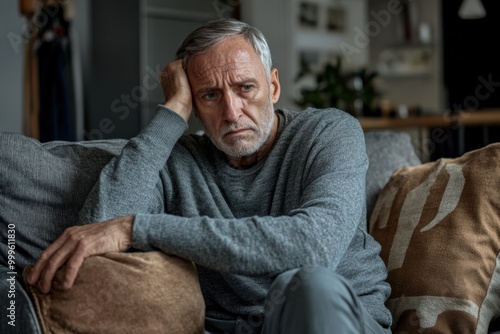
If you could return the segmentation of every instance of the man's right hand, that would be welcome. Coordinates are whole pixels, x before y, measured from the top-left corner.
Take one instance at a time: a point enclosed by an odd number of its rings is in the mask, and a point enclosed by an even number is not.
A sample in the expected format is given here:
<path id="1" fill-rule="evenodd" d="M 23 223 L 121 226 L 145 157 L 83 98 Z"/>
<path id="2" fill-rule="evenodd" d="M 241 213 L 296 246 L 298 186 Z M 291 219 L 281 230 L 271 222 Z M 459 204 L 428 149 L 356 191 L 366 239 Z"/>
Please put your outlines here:
<path id="1" fill-rule="evenodd" d="M 160 75 L 160 79 L 164 95 L 166 99 L 164 106 L 179 114 L 187 122 L 193 109 L 191 90 L 187 76 L 187 75 L 182 65 L 182 59 L 178 59 L 168 64 L 162 71 Z"/>

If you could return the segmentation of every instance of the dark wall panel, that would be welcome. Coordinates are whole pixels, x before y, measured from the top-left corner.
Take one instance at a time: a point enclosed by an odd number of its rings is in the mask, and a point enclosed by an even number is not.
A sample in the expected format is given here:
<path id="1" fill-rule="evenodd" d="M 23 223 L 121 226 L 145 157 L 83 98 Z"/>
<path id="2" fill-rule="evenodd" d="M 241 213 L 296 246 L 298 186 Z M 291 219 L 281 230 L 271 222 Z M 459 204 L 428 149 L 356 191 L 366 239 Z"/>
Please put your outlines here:
<path id="1" fill-rule="evenodd" d="M 140 129 L 140 117 L 139 113 L 141 93 L 138 87 L 140 82 L 139 53 L 139 0 L 91 0 L 91 41 L 89 85 L 87 94 L 88 104 L 85 135 L 86 139 L 113 138 L 129 138 L 137 134 Z"/>
<path id="2" fill-rule="evenodd" d="M 452 111 L 466 110 L 471 112 L 487 109 L 500 109 L 500 49 L 497 44 L 500 27 L 500 0 L 481 0 L 487 13 L 486 17 L 479 19 L 461 19 L 458 15 L 459 8 L 463 1 L 449 0 L 442 0 L 443 61 L 445 93 L 447 107 Z M 479 148 L 490 143 L 500 141 L 500 129 L 496 126 L 488 127 L 469 127 L 462 129 L 448 129 L 448 140 L 437 148 L 432 159 L 443 157 L 456 157 L 468 151 Z"/>

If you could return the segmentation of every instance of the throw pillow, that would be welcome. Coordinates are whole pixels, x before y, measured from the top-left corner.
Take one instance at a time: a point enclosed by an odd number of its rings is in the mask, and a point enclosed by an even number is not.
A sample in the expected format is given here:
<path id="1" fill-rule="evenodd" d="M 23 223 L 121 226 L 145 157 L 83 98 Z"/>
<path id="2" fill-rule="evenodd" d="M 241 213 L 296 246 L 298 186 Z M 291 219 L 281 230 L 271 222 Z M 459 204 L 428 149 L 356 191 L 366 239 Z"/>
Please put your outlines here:
<path id="1" fill-rule="evenodd" d="M 500 144 L 493 144 L 454 159 L 443 159 L 414 167 L 403 167 L 395 172 L 379 196 L 370 221 L 370 232 L 382 246 L 381 255 L 388 267 L 388 281 L 393 289 L 387 305 L 394 317 L 393 333 L 486 333 L 491 320 L 500 315 L 500 169 Z"/>
<path id="2" fill-rule="evenodd" d="M 144 253 L 110 253 L 87 258 L 83 263 L 73 287 L 67 291 L 59 288 L 63 279 L 64 269 L 59 269 L 55 276 L 52 291 L 46 295 L 33 286 L 27 288 L 35 302 L 36 311 L 43 333 L 152 333 L 195 334 L 204 332 L 204 301 L 198 282 L 197 274 L 194 264 L 173 256 L 168 256 L 160 252 L 148 252 Z M 30 271 L 30 265 L 24 270 L 24 277 Z"/>

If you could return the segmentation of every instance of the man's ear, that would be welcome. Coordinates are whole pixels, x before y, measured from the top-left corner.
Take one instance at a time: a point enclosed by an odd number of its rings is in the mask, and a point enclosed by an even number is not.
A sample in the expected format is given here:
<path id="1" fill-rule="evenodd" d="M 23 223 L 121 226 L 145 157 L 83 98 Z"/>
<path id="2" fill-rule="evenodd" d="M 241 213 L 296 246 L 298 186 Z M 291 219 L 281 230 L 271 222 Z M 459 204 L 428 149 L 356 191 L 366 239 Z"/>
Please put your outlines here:
<path id="1" fill-rule="evenodd" d="M 278 71 L 275 67 L 271 70 L 270 87 L 270 91 L 271 99 L 273 104 L 277 102 L 279 99 L 281 90 L 280 85 Z"/>

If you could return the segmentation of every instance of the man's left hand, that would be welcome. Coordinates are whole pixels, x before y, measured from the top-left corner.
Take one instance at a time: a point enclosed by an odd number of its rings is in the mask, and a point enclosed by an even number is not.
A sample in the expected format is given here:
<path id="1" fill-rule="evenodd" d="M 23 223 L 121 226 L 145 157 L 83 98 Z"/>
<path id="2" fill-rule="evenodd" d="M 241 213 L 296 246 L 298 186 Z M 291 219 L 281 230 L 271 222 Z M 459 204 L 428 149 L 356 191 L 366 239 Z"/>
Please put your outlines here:
<path id="1" fill-rule="evenodd" d="M 67 229 L 59 238 L 44 251 L 30 272 L 28 278 L 28 283 L 33 285 L 37 283 L 40 289 L 44 294 L 50 291 L 53 279 L 57 270 L 63 266 L 65 267 L 65 273 L 62 286 L 64 290 L 72 287 L 78 272 L 85 258 L 94 255 L 115 251 L 123 251 L 132 245 L 132 231 L 134 216 L 125 216 L 98 223 L 72 227 Z"/>

